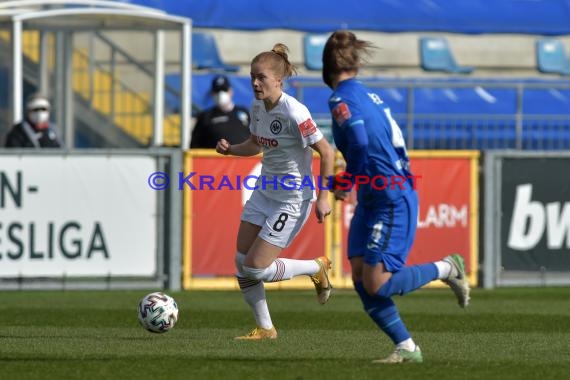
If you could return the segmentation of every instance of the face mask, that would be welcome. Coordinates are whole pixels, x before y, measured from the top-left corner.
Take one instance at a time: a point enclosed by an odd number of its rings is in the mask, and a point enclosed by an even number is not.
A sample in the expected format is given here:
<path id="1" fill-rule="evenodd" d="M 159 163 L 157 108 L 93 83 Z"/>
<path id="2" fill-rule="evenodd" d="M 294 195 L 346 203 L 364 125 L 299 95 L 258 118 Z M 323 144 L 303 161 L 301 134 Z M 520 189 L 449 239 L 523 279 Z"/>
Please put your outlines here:
<path id="1" fill-rule="evenodd" d="M 215 102 L 217 106 L 223 109 L 231 105 L 232 100 L 228 92 L 223 91 L 219 91 L 221 92 L 216 93 L 214 97 Z"/>
<path id="2" fill-rule="evenodd" d="M 32 123 L 37 127 L 43 129 L 47 127 L 49 122 L 49 111 L 31 111 L 29 114 L 29 118 Z"/>

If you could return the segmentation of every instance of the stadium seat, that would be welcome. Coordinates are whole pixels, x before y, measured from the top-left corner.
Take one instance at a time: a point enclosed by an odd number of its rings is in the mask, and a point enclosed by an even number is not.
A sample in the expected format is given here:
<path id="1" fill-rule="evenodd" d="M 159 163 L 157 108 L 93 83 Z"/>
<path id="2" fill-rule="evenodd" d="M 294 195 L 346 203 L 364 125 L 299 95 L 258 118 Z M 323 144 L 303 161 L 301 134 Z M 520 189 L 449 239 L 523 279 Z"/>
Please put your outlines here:
<path id="1" fill-rule="evenodd" d="M 536 53 L 537 67 L 540 72 L 547 73 L 554 73 L 564 75 L 570 75 L 570 60 L 567 55 L 564 45 L 561 40 L 549 38 L 545 39 L 536 40 Z"/>
<path id="2" fill-rule="evenodd" d="M 195 117 L 200 110 L 214 106 L 213 100 L 210 93 L 212 81 L 216 73 L 194 73 L 192 76 L 192 86 L 191 90 L 192 98 L 192 115 Z M 250 83 L 250 76 L 241 76 L 230 74 L 228 76 L 234 92 L 233 99 L 235 103 L 245 107 L 250 107 L 253 100 L 253 95 Z M 165 93 L 165 103 L 167 110 L 171 113 L 176 113 L 180 112 L 181 75 L 177 74 L 169 74 L 165 76 L 165 83 L 167 90 Z"/>
<path id="3" fill-rule="evenodd" d="M 470 74 L 473 70 L 473 67 L 461 66 L 456 63 L 455 59 L 446 39 L 442 37 L 422 37 L 420 40 L 420 51 L 421 67 L 426 71 L 440 71 L 450 73 Z"/>
<path id="4" fill-rule="evenodd" d="M 329 36 L 325 34 L 305 34 L 303 38 L 303 45 L 304 63 L 305 67 L 309 70 L 322 70 L 322 53 L 326 42 Z"/>
<path id="5" fill-rule="evenodd" d="M 224 63 L 220 57 L 216 41 L 213 35 L 209 33 L 199 32 L 193 32 L 192 37 L 192 64 L 194 69 L 207 69 L 217 71 L 237 72 L 239 70 L 239 66 L 231 65 Z"/>

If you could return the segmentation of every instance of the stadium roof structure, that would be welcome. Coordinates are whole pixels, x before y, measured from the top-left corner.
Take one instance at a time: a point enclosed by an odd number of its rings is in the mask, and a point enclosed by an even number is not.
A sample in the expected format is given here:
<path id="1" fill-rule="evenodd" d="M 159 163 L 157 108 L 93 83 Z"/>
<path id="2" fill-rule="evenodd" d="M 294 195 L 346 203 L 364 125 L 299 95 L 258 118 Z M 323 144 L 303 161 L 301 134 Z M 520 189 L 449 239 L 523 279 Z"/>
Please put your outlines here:
<path id="1" fill-rule="evenodd" d="M 182 73 L 181 96 L 181 147 L 189 145 L 191 110 L 191 19 L 184 17 L 170 15 L 160 9 L 114 1 L 88 0 L 17 0 L 17 1 L 0 1 L 0 29 L 11 29 L 12 61 L 12 117 L 15 122 L 21 120 L 23 115 L 23 65 L 22 34 L 24 29 L 43 31 L 60 32 L 70 35 L 74 32 L 89 31 L 143 30 L 155 32 L 154 70 L 154 120 L 152 146 L 161 146 L 163 142 L 162 126 L 164 113 L 164 31 L 177 31 L 181 33 L 181 69 Z M 71 54 L 67 54 L 63 70 L 58 70 L 62 77 L 56 78 L 57 83 L 64 83 L 63 99 L 66 112 L 64 119 L 65 141 L 73 141 L 72 114 Z M 66 38 L 67 50 L 71 51 L 71 38 Z M 46 65 L 46 58 L 40 56 L 40 65 Z"/>
<path id="2" fill-rule="evenodd" d="M 570 35 L 570 2 L 566 0 L 376 0 L 361 0 L 349 2 L 342 0 L 298 0 L 278 1 L 256 0 L 188 0 L 184 1 L 162 0 L 120 0 L 136 4 L 157 7 L 169 13 L 188 17 L 194 20 L 194 27 L 242 30 L 286 29 L 317 33 L 329 33 L 337 29 L 345 29 L 395 33 L 416 32 L 439 32 L 473 34 L 486 33 L 506 33 L 552 35 Z"/>

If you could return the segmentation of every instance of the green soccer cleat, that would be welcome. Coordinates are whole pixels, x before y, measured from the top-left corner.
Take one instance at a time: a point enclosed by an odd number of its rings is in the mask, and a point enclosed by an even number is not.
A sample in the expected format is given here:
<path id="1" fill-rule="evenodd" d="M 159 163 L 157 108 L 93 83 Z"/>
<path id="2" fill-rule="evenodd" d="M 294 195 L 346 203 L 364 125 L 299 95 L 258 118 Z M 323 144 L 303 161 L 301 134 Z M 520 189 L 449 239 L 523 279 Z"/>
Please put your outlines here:
<path id="1" fill-rule="evenodd" d="M 319 264 L 320 270 L 315 274 L 310 277 L 315 287 L 317 294 L 319 304 L 324 304 L 329 300 L 332 289 L 332 285 L 330 283 L 327 272 L 331 269 L 331 262 L 326 256 L 322 256 L 314 260 Z"/>
<path id="2" fill-rule="evenodd" d="M 382 359 L 372 360 L 373 363 L 389 364 L 412 363 L 419 363 L 423 362 L 422 352 L 417 345 L 414 351 L 410 351 L 403 349 L 397 349 L 387 357 Z"/>
<path id="3" fill-rule="evenodd" d="M 451 270 L 449 278 L 441 280 L 450 287 L 456 296 L 460 307 L 464 308 L 469 305 L 470 295 L 470 290 L 467 278 L 465 272 L 464 258 L 458 254 L 453 254 L 444 258 L 443 260 L 451 265 Z"/>

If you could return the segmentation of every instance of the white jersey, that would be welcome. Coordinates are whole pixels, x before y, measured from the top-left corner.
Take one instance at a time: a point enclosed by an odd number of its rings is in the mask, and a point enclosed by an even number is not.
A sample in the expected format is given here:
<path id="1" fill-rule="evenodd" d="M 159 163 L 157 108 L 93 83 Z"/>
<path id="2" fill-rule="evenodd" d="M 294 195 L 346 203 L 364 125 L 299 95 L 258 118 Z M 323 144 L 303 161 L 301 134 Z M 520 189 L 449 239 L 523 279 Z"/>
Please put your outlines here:
<path id="1" fill-rule="evenodd" d="M 263 156 L 261 174 L 257 182 L 257 191 L 263 192 L 267 197 L 275 200 L 288 202 L 292 201 L 299 202 L 303 200 L 315 198 L 315 188 L 319 185 L 314 180 L 312 174 L 312 149 L 310 145 L 314 144 L 323 138 L 322 132 L 318 129 L 307 108 L 292 96 L 282 93 L 277 106 L 267 113 L 263 101 L 255 99 L 252 105 L 250 132 L 262 147 Z"/>

